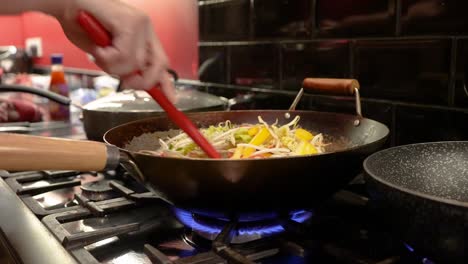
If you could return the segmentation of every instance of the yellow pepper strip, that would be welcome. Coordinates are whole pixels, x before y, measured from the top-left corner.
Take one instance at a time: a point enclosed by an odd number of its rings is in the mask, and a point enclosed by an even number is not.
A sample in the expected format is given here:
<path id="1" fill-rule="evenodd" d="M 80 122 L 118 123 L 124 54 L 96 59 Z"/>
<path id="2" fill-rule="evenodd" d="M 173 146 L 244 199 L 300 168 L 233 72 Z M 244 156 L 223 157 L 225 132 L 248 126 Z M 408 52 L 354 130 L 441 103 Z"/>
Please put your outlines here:
<path id="1" fill-rule="evenodd" d="M 249 144 L 257 146 L 261 145 L 263 143 L 269 138 L 270 134 L 267 128 L 264 127 L 260 129 L 260 130 L 252 139 L 249 143 Z M 255 150 L 254 148 L 246 148 L 243 150 L 242 157 L 245 158 L 246 158 L 250 156 Z"/>
<path id="2" fill-rule="evenodd" d="M 253 137 L 254 136 L 258 133 L 258 129 L 259 130 L 257 126 L 254 126 L 250 128 L 247 133 L 251 136 Z"/>
<path id="3" fill-rule="evenodd" d="M 305 150 L 305 154 L 303 155 L 308 155 L 317 154 L 318 152 L 318 151 L 311 143 L 307 142 Z"/>
<path id="4" fill-rule="evenodd" d="M 308 141 L 312 140 L 314 136 L 309 132 L 303 129 L 299 128 L 300 129 L 296 129 L 295 133 L 295 137 L 299 139 L 300 140 Z"/>
<path id="5" fill-rule="evenodd" d="M 318 152 L 316 148 L 310 143 L 306 141 L 302 140 L 299 144 L 294 152 L 299 155 L 306 155 L 317 154 Z"/>
<path id="6" fill-rule="evenodd" d="M 237 147 L 234 152 L 232 156 L 231 155 L 231 159 L 240 159 L 242 155 L 243 151 L 244 148 L 242 147 Z"/>

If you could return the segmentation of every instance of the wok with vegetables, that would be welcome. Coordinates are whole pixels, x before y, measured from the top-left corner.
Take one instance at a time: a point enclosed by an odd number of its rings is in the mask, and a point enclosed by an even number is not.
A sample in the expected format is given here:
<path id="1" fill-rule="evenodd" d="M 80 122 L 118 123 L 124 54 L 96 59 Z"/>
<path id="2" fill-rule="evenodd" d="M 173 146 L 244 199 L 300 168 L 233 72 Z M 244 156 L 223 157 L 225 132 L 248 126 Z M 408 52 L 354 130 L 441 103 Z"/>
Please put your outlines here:
<path id="1" fill-rule="evenodd" d="M 296 116 L 293 120 L 283 125 L 278 125 L 278 121 L 272 124 L 269 124 L 263 120 L 261 116 L 258 116 L 258 124 L 243 124 L 237 125 L 228 120 L 217 125 L 205 129 L 201 129 L 201 132 L 223 157 L 233 159 L 258 158 L 285 157 L 292 156 L 320 154 L 325 152 L 324 148 L 327 144 L 323 143 L 323 134 L 314 134 L 298 126 L 300 117 Z M 192 140 L 187 134 L 181 132 L 174 137 L 160 138 L 154 133 L 154 139 L 159 141 L 160 147 L 156 150 L 141 150 L 140 153 L 157 155 L 169 157 L 194 158 L 207 158 L 207 156 Z"/>
<path id="2" fill-rule="evenodd" d="M 308 111 L 281 111 L 264 110 L 260 111 L 243 111 L 192 113 L 188 115 L 217 148 L 224 151 L 222 159 L 205 158 L 203 153 L 165 117 L 140 120 L 111 129 L 104 137 L 105 141 L 126 151 L 138 167 L 140 179 L 153 186 L 154 190 L 178 207 L 201 211 L 249 211 L 298 209 L 311 207 L 319 203 L 344 186 L 362 170 L 361 164 L 365 157 L 381 147 L 388 135 L 388 127 L 378 122 L 358 116 L 344 114 Z M 290 118 L 285 118 L 285 113 L 290 113 Z M 132 166 L 125 166 L 132 171 Z"/>
<path id="3" fill-rule="evenodd" d="M 223 212 L 232 217 L 243 212 L 273 211 L 286 213 L 296 209 L 307 209 L 313 207 L 344 186 L 361 171 L 364 158 L 381 148 L 389 134 L 389 130 L 384 124 L 362 117 L 359 106 L 356 115 L 309 111 L 288 111 L 266 110 L 192 113 L 186 114 L 223 153 L 224 159 L 207 159 L 177 128 L 167 117 L 161 116 L 127 123 L 111 129 L 103 136 L 106 143 L 58 139 L 19 135 L 3 135 L 0 140 L 0 168 L 8 170 L 65 170 L 96 171 L 116 168 L 119 163 L 127 169 L 134 178 L 140 181 L 164 199 L 175 206 L 197 212 Z M 356 102 L 359 102 L 355 80 L 305 79 L 304 87 L 319 87 L 322 91 L 334 86 L 347 93 L 356 90 Z"/>

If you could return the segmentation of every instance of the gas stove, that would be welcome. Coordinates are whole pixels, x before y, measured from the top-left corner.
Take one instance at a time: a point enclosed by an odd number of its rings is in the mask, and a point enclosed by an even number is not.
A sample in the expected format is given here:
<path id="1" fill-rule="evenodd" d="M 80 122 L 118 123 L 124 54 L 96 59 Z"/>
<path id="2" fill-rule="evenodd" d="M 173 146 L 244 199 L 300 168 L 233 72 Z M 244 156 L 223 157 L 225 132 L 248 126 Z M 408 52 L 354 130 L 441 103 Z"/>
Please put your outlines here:
<path id="1" fill-rule="evenodd" d="M 238 215 L 230 217 L 217 217 L 212 215 L 175 208 L 137 182 L 123 169 L 101 173 L 68 171 L 0 172 L 0 201 L 3 211 L 0 217 L 1 237 L 5 259 L 13 263 L 40 263 L 30 257 L 35 255 L 41 258 L 41 263 L 243 263 L 431 263 L 426 259 L 417 255 L 409 246 L 396 239 L 381 225 L 374 220 L 362 181 L 359 176 L 346 190 L 339 191 L 319 208 L 291 212 L 287 214 L 276 214 Z"/>
<path id="2" fill-rule="evenodd" d="M 431 263 L 428 259 L 418 255 L 410 246 L 394 238 L 386 226 L 378 221 L 368 199 L 362 175 L 358 175 L 351 183 L 317 208 L 305 208 L 291 212 L 277 212 L 250 214 L 218 215 L 210 213 L 176 208 L 143 185 L 133 179 L 123 167 L 113 171 L 99 172 L 55 171 L 0 172 L 0 263 L 175 263 L 179 264 L 256 263 L 414 263 Z M 79 139 L 85 139 L 82 126 L 71 126 L 37 131 L 32 134 Z"/>

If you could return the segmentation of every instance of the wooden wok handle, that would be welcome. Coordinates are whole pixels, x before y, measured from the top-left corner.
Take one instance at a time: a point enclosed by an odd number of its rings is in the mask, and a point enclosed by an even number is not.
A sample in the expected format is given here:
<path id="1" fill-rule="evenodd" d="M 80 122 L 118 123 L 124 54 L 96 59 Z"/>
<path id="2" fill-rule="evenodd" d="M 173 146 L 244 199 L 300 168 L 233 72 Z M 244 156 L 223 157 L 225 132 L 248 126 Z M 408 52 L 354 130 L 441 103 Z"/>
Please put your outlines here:
<path id="1" fill-rule="evenodd" d="M 109 167 L 109 164 L 117 165 L 119 157 L 115 157 L 116 149 L 99 142 L 73 140 L 35 136 L 12 134 L 0 134 L 0 169 L 15 171 L 38 170 L 66 170 L 89 171 L 99 171 Z M 117 159 L 117 164 L 114 160 Z"/>
<path id="2" fill-rule="evenodd" d="M 359 82 L 354 79 L 341 79 L 319 78 L 306 78 L 303 82 L 303 88 L 305 88 L 322 93 L 330 94 L 343 95 L 354 95 L 354 88 L 360 88 Z"/>

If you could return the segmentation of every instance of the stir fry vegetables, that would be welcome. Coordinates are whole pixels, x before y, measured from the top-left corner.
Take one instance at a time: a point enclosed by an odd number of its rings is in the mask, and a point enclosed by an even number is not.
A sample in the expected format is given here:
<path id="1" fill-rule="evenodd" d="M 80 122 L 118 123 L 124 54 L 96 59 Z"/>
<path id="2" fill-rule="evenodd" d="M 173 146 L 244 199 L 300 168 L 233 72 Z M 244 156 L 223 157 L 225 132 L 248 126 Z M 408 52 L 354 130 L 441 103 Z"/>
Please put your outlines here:
<path id="1" fill-rule="evenodd" d="M 206 137 L 221 154 L 225 158 L 235 159 L 256 158 L 281 157 L 304 155 L 310 155 L 323 153 L 325 145 L 322 134 L 315 135 L 297 125 L 301 117 L 297 116 L 290 122 L 279 127 L 277 123 L 271 124 L 266 123 L 259 115 L 257 124 L 249 124 L 233 125 L 229 120 L 214 126 L 205 129 L 201 129 L 202 134 Z M 207 158 L 205 154 L 185 133 L 181 132 L 176 136 L 164 139 L 159 139 L 160 147 L 157 151 L 144 150 L 139 152 L 166 156 L 200 158 Z"/>

